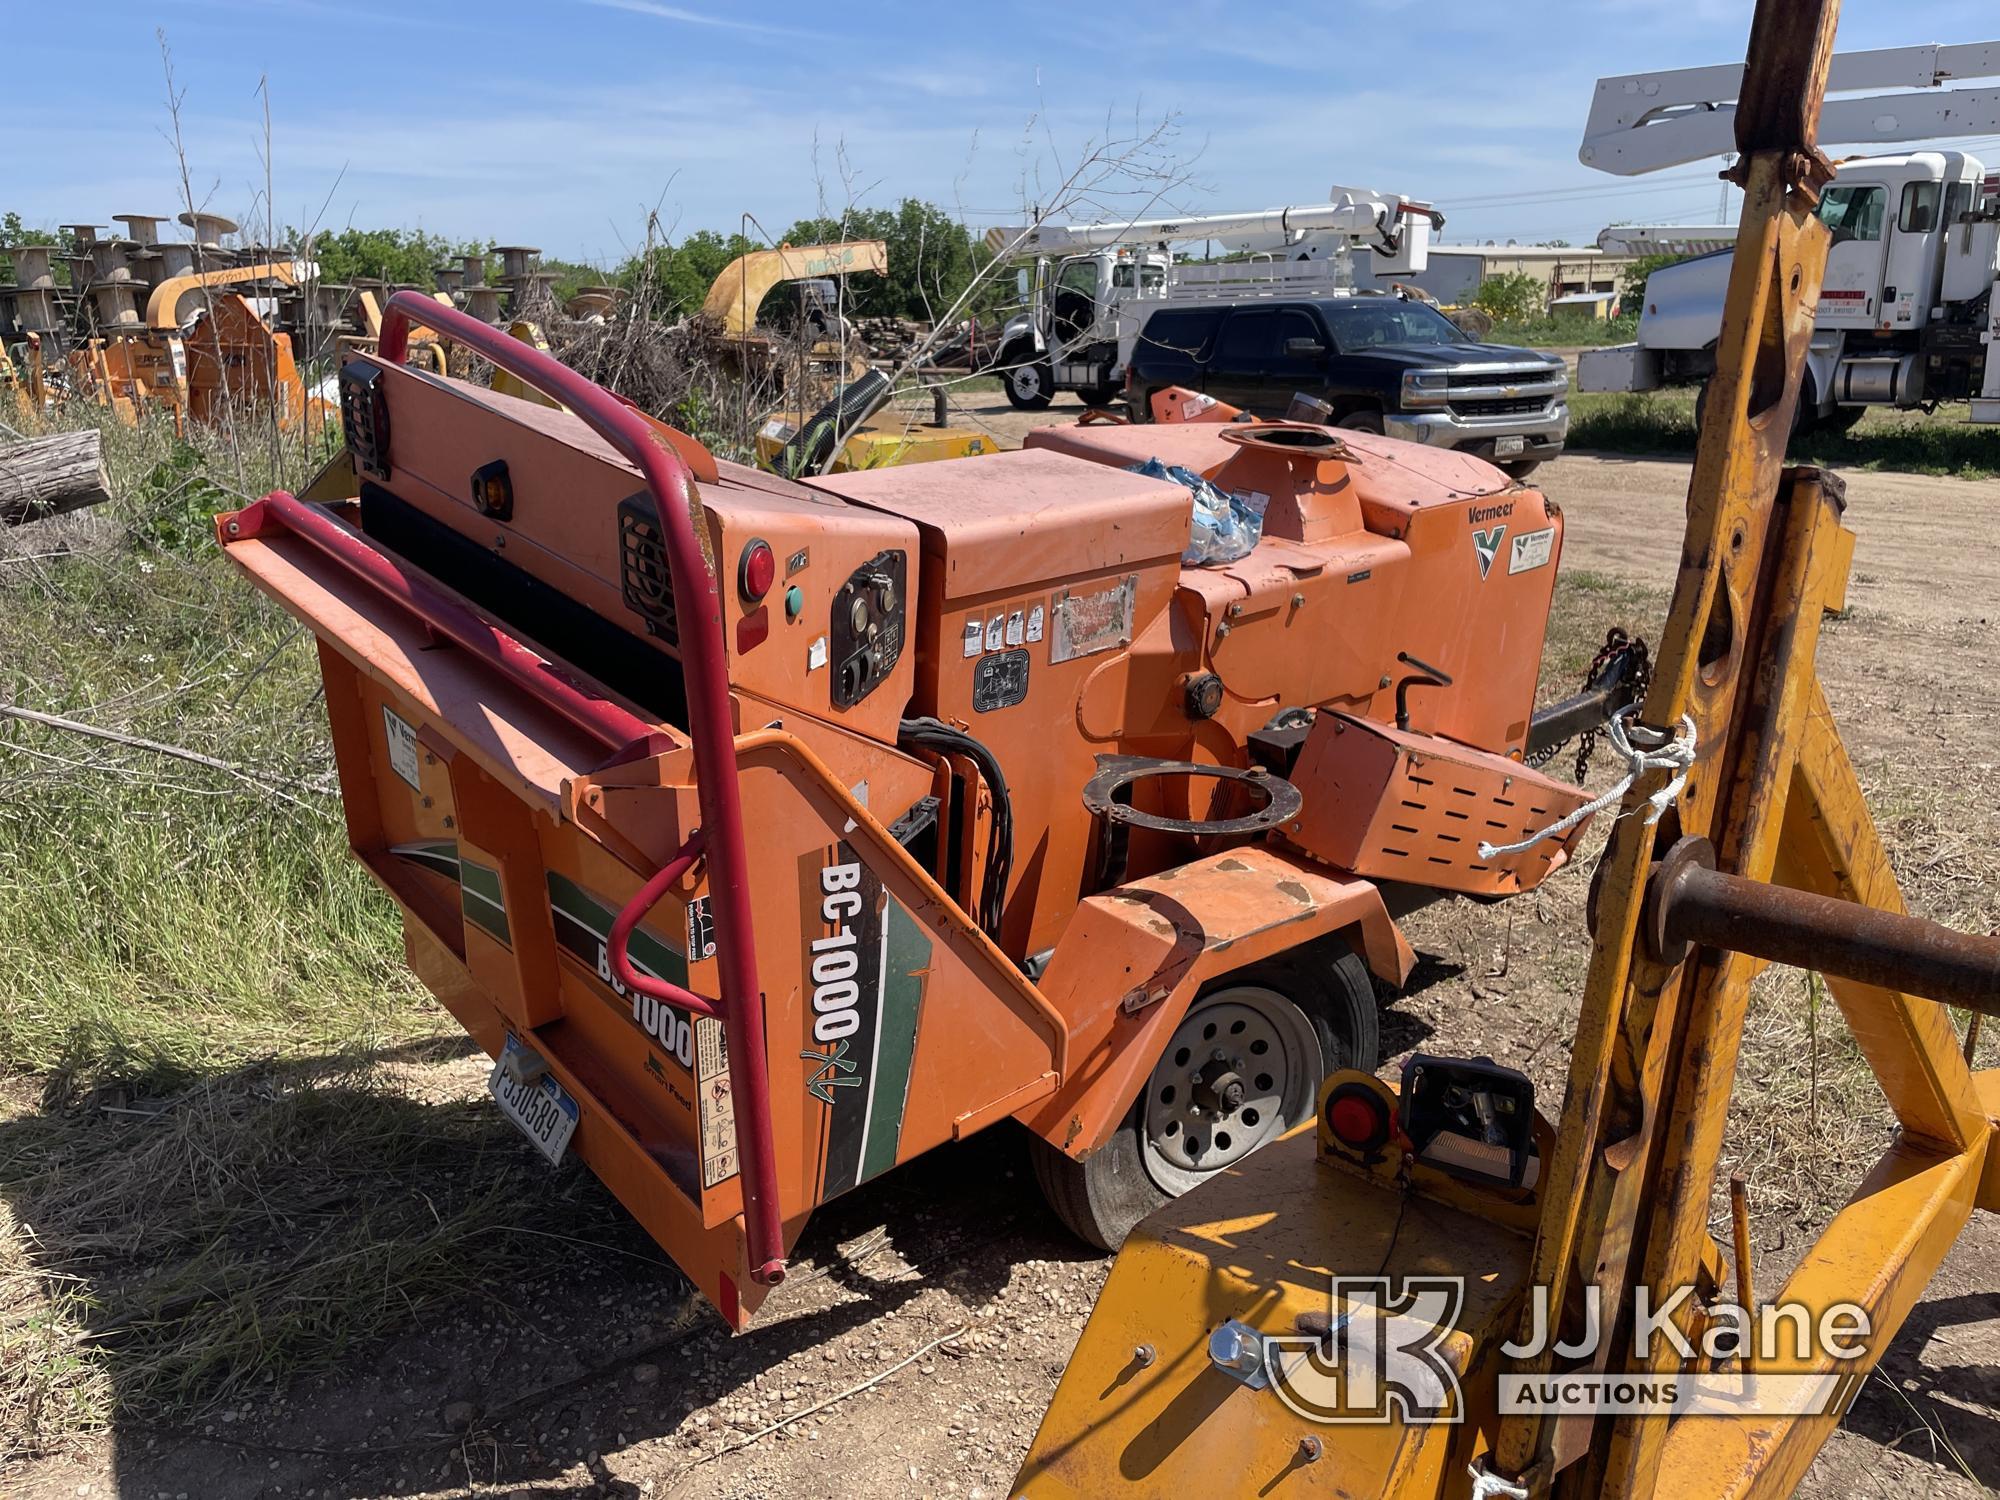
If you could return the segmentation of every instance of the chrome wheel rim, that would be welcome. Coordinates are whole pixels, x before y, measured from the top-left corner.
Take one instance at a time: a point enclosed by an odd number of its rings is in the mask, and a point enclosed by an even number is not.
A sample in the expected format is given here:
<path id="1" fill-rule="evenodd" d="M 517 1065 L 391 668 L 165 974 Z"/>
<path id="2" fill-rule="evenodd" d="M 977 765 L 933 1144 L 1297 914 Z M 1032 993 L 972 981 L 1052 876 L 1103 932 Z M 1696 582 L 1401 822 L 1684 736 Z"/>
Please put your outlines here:
<path id="1" fill-rule="evenodd" d="M 1215 1172 L 1236 1163 L 1307 1116 L 1326 1066 L 1319 1039 L 1308 1018 L 1287 997 L 1262 986 L 1237 986 L 1200 997 L 1183 1018 L 1147 1083 L 1142 1114 L 1144 1166 L 1155 1185 L 1170 1195 L 1179 1196 Z"/>

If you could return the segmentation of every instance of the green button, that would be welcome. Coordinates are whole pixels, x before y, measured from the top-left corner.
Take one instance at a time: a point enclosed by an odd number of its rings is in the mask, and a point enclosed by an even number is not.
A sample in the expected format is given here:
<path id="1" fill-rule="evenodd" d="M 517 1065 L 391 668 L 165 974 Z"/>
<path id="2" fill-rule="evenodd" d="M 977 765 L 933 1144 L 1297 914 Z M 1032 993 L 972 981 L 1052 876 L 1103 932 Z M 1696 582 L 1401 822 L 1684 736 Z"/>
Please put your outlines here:
<path id="1" fill-rule="evenodd" d="M 796 620 L 803 611 L 804 601 L 802 590 L 795 584 L 786 590 L 784 603 L 788 620 Z"/>

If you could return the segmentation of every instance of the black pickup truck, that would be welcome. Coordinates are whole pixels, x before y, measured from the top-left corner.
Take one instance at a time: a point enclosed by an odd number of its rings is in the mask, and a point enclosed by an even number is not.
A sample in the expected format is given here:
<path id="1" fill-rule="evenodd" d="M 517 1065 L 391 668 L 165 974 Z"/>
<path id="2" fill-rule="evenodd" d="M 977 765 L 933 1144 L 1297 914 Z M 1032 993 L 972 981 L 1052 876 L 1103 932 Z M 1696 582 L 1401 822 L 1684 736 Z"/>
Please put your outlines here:
<path id="1" fill-rule="evenodd" d="M 1135 420 L 1147 420 L 1153 393 L 1170 385 L 1194 390 L 1261 416 L 1284 417 L 1295 393 L 1311 396 L 1331 406 L 1336 424 L 1485 456 L 1518 476 L 1561 451 L 1568 429 L 1568 373 L 1562 359 L 1539 351 L 1475 343 L 1432 306 L 1398 294 L 1360 292 L 1344 295 L 1224 301 L 1167 301 L 1152 311 L 1137 336 L 1127 367 L 1126 395 Z"/>

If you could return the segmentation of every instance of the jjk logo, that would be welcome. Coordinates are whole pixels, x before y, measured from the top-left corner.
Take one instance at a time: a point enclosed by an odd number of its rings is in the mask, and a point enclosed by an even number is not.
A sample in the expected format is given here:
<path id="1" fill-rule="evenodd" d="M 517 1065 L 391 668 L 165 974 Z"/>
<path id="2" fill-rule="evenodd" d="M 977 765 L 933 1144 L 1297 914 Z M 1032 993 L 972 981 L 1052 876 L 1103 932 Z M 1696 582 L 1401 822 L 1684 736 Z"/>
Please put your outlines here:
<path id="1" fill-rule="evenodd" d="M 1460 1278 L 1418 1276 L 1398 1279 L 1393 1291 L 1388 1277 L 1333 1278 L 1327 1316 L 1308 1314 L 1299 1320 L 1300 1333 L 1266 1337 L 1263 1360 L 1268 1381 L 1286 1406 L 1309 1421 L 1336 1424 L 1453 1424 L 1464 1419 L 1458 1374 L 1442 1348 L 1453 1332 L 1463 1305 L 1464 1287 Z"/>

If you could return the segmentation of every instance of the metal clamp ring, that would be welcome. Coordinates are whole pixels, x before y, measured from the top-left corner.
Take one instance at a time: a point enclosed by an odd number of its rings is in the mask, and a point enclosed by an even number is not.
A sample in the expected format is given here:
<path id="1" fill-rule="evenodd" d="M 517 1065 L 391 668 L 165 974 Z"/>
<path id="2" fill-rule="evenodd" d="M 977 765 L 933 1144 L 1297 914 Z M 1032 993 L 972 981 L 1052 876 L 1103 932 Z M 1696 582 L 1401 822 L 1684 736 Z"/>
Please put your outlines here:
<path id="1" fill-rule="evenodd" d="M 1087 809 L 1111 823 L 1181 835 L 1234 835 L 1260 833 L 1296 818 L 1303 805 L 1303 795 L 1294 784 L 1259 767 L 1247 769 L 1137 757 L 1099 756 L 1099 772 L 1085 786 L 1082 797 Z M 1199 777 L 1238 782 L 1264 797 L 1266 805 L 1251 813 L 1231 819 L 1177 819 L 1136 809 L 1118 796 L 1137 782 L 1158 776 Z"/>

